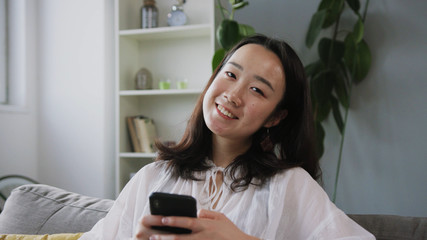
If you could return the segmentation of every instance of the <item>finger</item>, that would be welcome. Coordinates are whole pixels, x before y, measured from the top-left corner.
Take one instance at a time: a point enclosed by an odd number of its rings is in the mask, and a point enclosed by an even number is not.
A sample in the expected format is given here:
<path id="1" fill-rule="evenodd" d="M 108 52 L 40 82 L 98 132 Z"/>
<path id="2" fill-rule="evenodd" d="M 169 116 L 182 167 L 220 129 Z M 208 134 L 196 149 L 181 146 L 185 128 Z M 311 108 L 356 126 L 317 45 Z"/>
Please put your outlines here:
<path id="1" fill-rule="evenodd" d="M 144 216 L 141 221 L 142 225 L 144 225 L 146 227 L 158 226 L 162 226 L 162 219 L 164 218 L 163 216 L 155 215 L 146 215 L 148 216 Z"/>
<path id="2" fill-rule="evenodd" d="M 198 230 L 197 225 L 197 218 L 187 217 L 181 217 L 172 216 L 168 217 L 164 217 L 162 220 L 162 224 L 165 225 L 173 227 L 176 227 L 189 229 L 193 231 Z"/>
<path id="3" fill-rule="evenodd" d="M 148 238 L 151 240 L 177 240 L 175 239 L 186 240 L 196 239 L 198 238 L 194 238 L 189 234 L 180 234 L 179 236 L 170 234 L 161 234 L 157 235 L 152 235 Z"/>
<path id="4" fill-rule="evenodd" d="M 222 213 L 211 211 L 205 209 L 201 209 L 200 211 L 199 209 L 198 216 L 199 218 L 216 219 L 221 219 L 225 216 Z"/>
<path id="5" fill-rule="evenodd" d="M 148 239 L 148 237 L 154 234 L 162 233 L 160 231 L 154 230 L 153 231 L 152 226 L 162 226 L 162 220 L 163 216 L 160 216 L 148 215 L 146 216 L 145 216 L 140 220 L 140 224 L 138 225 L 138 229 L 135 235 L 136 239 Z"/>
<path id="6" fill-rule="evenodd" d="M 156 239 L 151 237 L 153 236 L 163 236 L 169 233 L 159 230 L 157 230 L 150 228 L 143 227 L 137 231 L 135 235 L 135 238 L 139 240 L 140 239 Z"/>

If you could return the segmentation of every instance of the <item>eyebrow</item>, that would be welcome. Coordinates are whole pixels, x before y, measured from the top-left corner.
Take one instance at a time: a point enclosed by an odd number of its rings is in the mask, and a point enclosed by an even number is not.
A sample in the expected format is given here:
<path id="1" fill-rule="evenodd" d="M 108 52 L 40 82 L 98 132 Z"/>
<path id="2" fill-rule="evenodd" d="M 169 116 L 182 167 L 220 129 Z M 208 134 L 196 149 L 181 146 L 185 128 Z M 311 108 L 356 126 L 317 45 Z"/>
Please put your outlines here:
<path id="1" fill-rule="evenodd" d="M 270 82 L 264 78 L 258 75 L 255 75 L 254 78 L 259 81 L 265 84 L 266 85 L 274 92 L 274 90 Z M 240 65 L 234 62 L 230 62 L 232 61 L 228 62 L 230 64 L 234 66 L 240 70 L 241 70 L 245 69 Z"/>

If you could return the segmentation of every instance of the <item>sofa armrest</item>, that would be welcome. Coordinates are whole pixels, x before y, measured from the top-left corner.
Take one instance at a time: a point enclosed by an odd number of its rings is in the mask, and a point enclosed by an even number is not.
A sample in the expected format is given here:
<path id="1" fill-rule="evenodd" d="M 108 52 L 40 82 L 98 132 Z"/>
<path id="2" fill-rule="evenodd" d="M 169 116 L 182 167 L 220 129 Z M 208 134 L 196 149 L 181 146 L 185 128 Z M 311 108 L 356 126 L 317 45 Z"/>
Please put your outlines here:
<path id="1" fill-rule="evenodd" d="M 22 185 L 14 190 L 6 202 L 3 211 L 0 215 L 0 234 L 41 234 L 72 233 L 85 232 L 90 230 L 96 222 L 105 216 L 113 204 L 113 200 L 102 199 L 85 196 L 47 185 L 38 184 Z"/>

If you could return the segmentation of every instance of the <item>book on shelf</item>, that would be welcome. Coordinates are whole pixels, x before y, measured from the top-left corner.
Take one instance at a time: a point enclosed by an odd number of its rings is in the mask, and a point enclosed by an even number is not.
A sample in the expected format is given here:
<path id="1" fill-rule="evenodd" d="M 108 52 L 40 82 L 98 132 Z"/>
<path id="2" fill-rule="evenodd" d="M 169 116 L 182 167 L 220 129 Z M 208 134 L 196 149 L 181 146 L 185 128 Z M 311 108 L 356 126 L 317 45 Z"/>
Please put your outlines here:
<path id="1" fill-rule="evenodd" d="M 131 144 L 133 153 L 134 152 L 142 152 L 140 145 L 139 140 L 136 134 L 135 125 L 133 119 L 133 117 L 126 117 L 126 120 Z"/>
<path id="2" fill-rule="evenodd" d="M 155 148 L 154 143 L 157 137 L 157 133 L 155 124 L 153 119 L 142 116 L 131 116 L 127 118 L 127 122 L 132 148 L 134 152 L 153 153 L 155 152 Z"/>

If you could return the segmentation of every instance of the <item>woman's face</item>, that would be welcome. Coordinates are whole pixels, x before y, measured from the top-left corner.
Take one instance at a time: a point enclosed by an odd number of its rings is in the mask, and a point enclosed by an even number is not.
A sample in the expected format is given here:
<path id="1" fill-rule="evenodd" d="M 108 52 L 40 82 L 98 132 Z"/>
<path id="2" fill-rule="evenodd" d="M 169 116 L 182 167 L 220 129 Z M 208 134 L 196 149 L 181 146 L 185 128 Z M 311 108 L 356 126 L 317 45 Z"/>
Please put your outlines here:
<path id="1" fill-rule="evenodd" d="M 249 139 L 256 131 L 262 127 L 270 127 L 275 125 L 282 119 L 278 114 L 271 115 L 283 96 L 285 88 L 285 73 L 279 58 L 274 53 L 260 45 L 254 44 L 248 44 L 241 47 L 235 52 L 217 75 L 205 94 L 203 101 L 203 110 L 204 118 L 208 128 L 216 135 L 225 138 L 245 141 Z"/>

